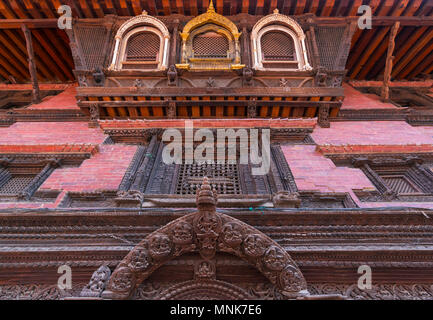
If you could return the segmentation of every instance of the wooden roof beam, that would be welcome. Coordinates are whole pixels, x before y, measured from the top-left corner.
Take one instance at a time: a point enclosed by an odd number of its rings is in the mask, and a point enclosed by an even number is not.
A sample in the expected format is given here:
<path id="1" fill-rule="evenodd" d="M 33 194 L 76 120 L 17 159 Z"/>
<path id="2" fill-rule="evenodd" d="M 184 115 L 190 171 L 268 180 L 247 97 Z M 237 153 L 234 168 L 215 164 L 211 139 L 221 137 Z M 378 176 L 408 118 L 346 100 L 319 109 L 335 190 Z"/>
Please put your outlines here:
<path id="1" fill-rule="evenodd" d="M 429 43 L 432 38 L 433 40 L 433 30 L 429 30 L 427 34 L 424 34 L 424 36 L 420 38 L 407 54 L 404 57 L 396 66 L 392 73 L 392 76 L 395 77 L 399 76 L 399 74 L 414 58 L 419 52 L 422 48 L 423 48 Z"/>
<path id="2" fill-rule="evenodd" d="M 134 12 L 135 15 L 140 15 L 143 11 L 143 9 L 141 5 L 141 1 L 139 0 L 132 0 L 131 2 L 132 8 Z"/>
<path id="3" fill-rule="evenodd" d="M 105 15 L 103 9 L 100 4 L 98 0 L 92 0 L 92 6 L 94 11 L 99 18 L 104 18 Z"/>
<path id="4" fill-rule="evenodd" d="M 335 0 L 328 0 L 323 4 L 323 8 L 321 12 L 321 16 L 326 16 L 326 17 L 331 15 L 332 10 L 334 6 Z"/>
<path id="5" fill-rule="evenodd" d="M 230 14 L 232 15 L 236 15 L 238 10 L 238 0 L 232 0 L 230 3 Z M 276 0 L 271 0 L 274 1 Z"/>
<path id="6" fill-rule="evenodd" d="M 306 0 L 298 0 L 296 3 L 295 13 L 296 15 L 300 15 L 303 14 L 304 11 L 307 3 L 306 4 Z"/>
<path id="7" fill-rule="evenodd" d="M 248 13 L 249 7 L 249 0 L 242 0 L 241 14 L 242 13 Z"/>
<path id="8" fill-rule="evenodd" d="M 3 46 L 3 44 L 0 44 L 0 55 L 6 59 L 13 68 L 14 69 L 22 76 L 21 78 L 25 79 L 29 77 L 29 74 L 25 67 L 23 67 L 23 65 L 19 63 L 19 58 L 10 53 L 13 53 Z"/>
<path id="9" fill-rule="evenodd" d="M 433 37 L 428 44 L 424 47 L 424 50 L 420 50 L 419 52 L 414 58 L 409 65 L 406 66 L 398 75 L 398 77 L 402 78 L 406 78 L 411 72 L 412 71 L 424 61 L 427 59 L 431 58 L 433 50 Z"/>
<path id="10" fill-rule="evenodd" d="M 13 45 L 21 51 L 24 58 L 26 60 L 27 53 L 27 49 L 25 45 L 24 46 L 25 40 L 21 39 L 20 35 L 16 34 L 16 30 L 3 30 L 4 34 L 12 41 Z M 43 78 L 47 78 L 48 79 L 53 77 L 53 73 L 49 71 L 42 59 L 40 57 L 36 57 L 37 65 L 37 69 L 43 74 Z M 27 65 L 27 61 L 25 64 Z"/>
<path id="11" fill-rule="evenodd" d="M 411 71 L 407 77 L 409 79 L 411 79 L 415 77 L 416 75 L 424 73 L 429 73 L 432 71 L 427 71 L 430 64 L 433 63 L 433 56 L 431 53 L 429 57 L 425 57 L 423 61 L 416 66 L 416 68 Z"/>
<path id="12" fill-rule="evenodd" d="M 171 14 L 170 1 L 171 0 L 162 0 L 162 3 L 164 15 L 169 15 Z"/>
<path id="13" fill-rule="evenodd" d="M 264 13 L 264 0 L 257 0 L 256 4 L 256 8 L 255 13 L 257 15 L 263 15 Z"/>
<path id="14" fill-rule="evenodd" d="M 389 43 L 385 41 L 381 41 L 378 47 L 369 57 L 368 61 L 364 67 L 363 67 L 358 76 L 361 78 L 365 78 L 369 72 L 374 66 L 375 64 L 385 52 L 389 47 Z M 398 7 L 394 10 L 393 14 L 398 16 L 402 14 L 406 10 L 408 14 L 412 15 L 415 12 L 413 4 L 418 1 L 418 5 L 421 0 L 415 0 L 415 2 L 412 2 L 410 7 L 407 10 L 406 7 L 409 3 L 409 0 L 403 0 Z M 391 36 L 396 24 L 400 26 L 400 22 L 397 21 L 392 28 L 385 28 L 385 30 L 389 30 Z M 399 29 L 397 27 L 396 36 L 399 32 Z"/>

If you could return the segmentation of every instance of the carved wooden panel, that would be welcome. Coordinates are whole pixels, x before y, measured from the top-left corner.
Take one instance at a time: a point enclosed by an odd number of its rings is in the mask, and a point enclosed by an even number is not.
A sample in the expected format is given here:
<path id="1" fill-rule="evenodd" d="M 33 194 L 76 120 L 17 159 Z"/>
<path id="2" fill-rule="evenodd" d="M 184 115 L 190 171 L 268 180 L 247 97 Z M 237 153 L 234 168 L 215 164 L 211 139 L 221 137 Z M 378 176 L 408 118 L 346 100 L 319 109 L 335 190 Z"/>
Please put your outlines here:
<path id="1" fill-rule="evenodd" d="M 238 164 L 199 164 L 196 163 L 192 164 L 181 164 L 178 171 L 178 176 L 176 188 L 176 194 L 183 195 L 187 194 L 190 195 L 195 195 L 197 190 L 200 186 L 205 176 L 209 178 L 209 182 L 213 189 L 214 189 L 220 194 L 241 194 L 242 192 L 240 186 Z"/>

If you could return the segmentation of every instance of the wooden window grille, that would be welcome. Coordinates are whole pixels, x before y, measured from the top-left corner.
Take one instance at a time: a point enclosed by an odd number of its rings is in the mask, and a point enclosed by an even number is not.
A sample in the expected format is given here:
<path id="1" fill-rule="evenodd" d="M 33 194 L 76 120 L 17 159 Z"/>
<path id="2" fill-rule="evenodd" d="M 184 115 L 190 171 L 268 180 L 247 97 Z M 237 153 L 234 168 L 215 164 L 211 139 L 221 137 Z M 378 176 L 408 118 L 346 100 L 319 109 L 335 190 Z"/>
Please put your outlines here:
<path id="1" fill-rule="evenodd" d="M 239 171 L 238 164 L 199 164 L 195 163 L 193 164 L 183 164 L 179 166 L 179 170 L 176 190 L 176 194 L 181 195 L 195 195 L 197 190 L 201 185 L 205 176 L 208 177 L 212 188 L 216 190 L 219 195 L 227 195 L 242 194 L 240 184 Z"/>
<path id="2" fill-rule="evenodd" d="M 26 188 L 33 180 L 36 176 L 36 174 L 18 174 L 16 175 L 12 175 L 9 180 L 6 181 L 0 188 L 0 195 L 16 196 Z"/>
<path id="3" fill-rule="evenodd" d="M 296 55 L 295 44 L 293 38 L 284 32 L 278 31 L 271 31 L 264 34 L 261 38 L 261 49 L 264 61 L 296 61 Z"/>
<path id="4" fill-rule="evenodd" d="M 160 40 L 159 36 L 151 32 L 142 32 L 132 36 L 128 41 L 126 52 L 126 61 L 154 61 L 158 60 L 158 58 L 160 47 Z"/>
<path id="5" fill-rule="evenodd" d="M 381 175 L 381 177 L 387 186 L 392 190 L 398 194 L 406 194 L 421 193 L 422 191 L 417 188 L 414 184 L 410 182 L 408 178 L 403 175 Z"/>
<path id="6" fill-rule="evenodd" d="M 227 38 L 223 35 L 219 34 L 215 32 L 205 32 L 207 33 L 200 34 L 194 37 L 193 42 L 193 49 L 195 58 L 227 58 L 227 54 L 229 50 L 229 43 Z"/>

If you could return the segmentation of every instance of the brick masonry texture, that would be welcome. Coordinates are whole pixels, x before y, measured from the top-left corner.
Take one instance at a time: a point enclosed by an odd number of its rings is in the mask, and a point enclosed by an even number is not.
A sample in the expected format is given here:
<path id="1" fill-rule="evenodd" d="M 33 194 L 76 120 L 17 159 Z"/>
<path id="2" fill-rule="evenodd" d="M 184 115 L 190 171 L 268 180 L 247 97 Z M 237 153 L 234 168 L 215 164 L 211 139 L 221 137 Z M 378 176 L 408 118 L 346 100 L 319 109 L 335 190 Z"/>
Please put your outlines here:
<path id="1" fill-rule="evenodd" d="M 331 145 L 335 146 L 348 145 L 424 145 L 433 144 L 433 138 L 431 134 L 429 135 L 426 130 L 421 130 L 402 121 L 357 121 L 355 122 L 332 122 L 330 128 L 322 128 L 317 126 L 312 134 L 314 141 L 319 145 Z"/>
<path id="2" fill-rule="evenodd" d="M 374 190 L 375 188 L 361 170 L 352 168 L 336 167 L 332 161 L 323 156 L 315 150 L 315 146 L 303 145 L 283 145 L 282 150 L 290 167 L 299 190 L 304 191 L 335 192 L 352 192 L 352 190 Z"/>
<path id="3" fill-rule="evenodd" d="M 44 183 L 39 190 L 58 190 L 78 192 L 88 192 L 108 190 L 117 190 L 128 167 L 136 151 L 137 146 L 115 145 L 100 145 L 100 152 L 82 163 L 80 167 L 64 168 L 56 169 Z"/>
<path id="4" fill-rule="evenodd" d="M 64 144 L 98 144 L 103 142 L 107 137 L 100 128 L 89 128 L 87 122 L 18 122 L 8 127 L 0 127 L 0 145 L 19 145 Z"/>

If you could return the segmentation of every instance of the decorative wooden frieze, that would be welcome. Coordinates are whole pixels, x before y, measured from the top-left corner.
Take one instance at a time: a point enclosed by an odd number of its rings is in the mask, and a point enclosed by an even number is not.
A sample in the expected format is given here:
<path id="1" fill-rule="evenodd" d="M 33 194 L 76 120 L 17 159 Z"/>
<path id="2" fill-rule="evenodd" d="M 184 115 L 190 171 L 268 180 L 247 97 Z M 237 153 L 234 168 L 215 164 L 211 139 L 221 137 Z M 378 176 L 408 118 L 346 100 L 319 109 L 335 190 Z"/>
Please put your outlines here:
<path id="1" fill-rule="evenodd" d="M 329 128 L 330 126 L 330 118 L 329 120 L 330 112 L 330 108 L 329 104 L 323 104 L 325 105 L 321 105 L 319 109 L 318 122 L 319 126 L 320 126 L 324 128 Z"/>

